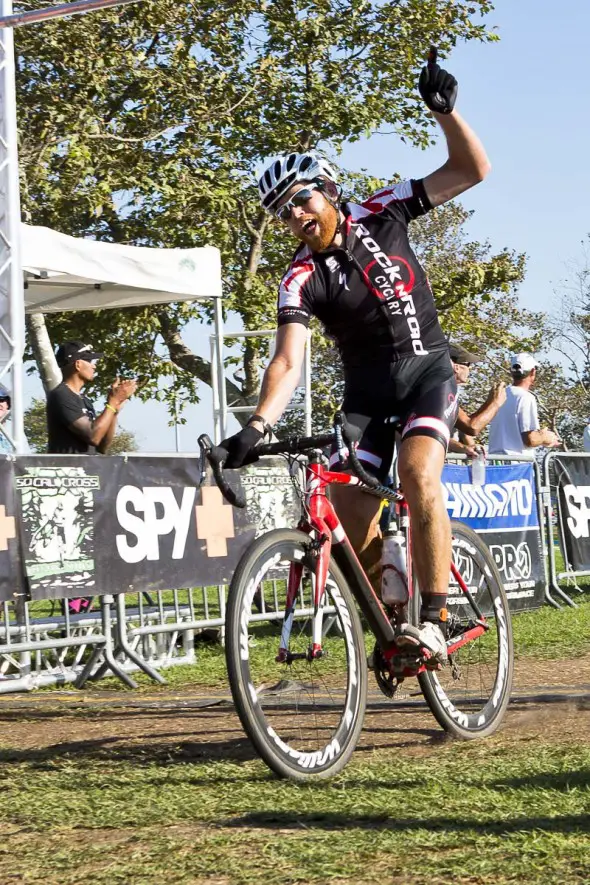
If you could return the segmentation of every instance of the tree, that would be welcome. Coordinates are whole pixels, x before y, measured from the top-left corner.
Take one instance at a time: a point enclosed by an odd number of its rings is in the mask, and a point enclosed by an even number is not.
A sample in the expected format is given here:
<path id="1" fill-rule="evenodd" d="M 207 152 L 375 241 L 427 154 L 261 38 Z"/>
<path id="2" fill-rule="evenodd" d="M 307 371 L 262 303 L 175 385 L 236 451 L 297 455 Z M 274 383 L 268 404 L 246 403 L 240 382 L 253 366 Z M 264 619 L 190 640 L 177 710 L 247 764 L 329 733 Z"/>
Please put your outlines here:
<path id="1" fill-rule="evenodd" d="M 586 395 L 590 396 L 590 234 L 582 244 L 582 258 L 571 266 L 569 277 L 562 282 L 556 294 L 557 305 L 551 319 L 554 349 L 564 357 L 566 376 L 581 385 Z"/>
<path id="2" fill-rule="evenodd" d="M 197 6 L 163 0 L 17 31 L 17 82 L 19 102 L 23 208 L 26 220 L 74 234 L 147 245 L 185 246 L 213 243 L 221 248 L 227 306 L 239 313 L 246 329 L 261 328 L 274 319 L 275 286 L 286 259 L 283 238 L 258 205 L 251 172 L 263 159 L 283 149 L 317 147 L 335 156 L 344 142 L 387 128 L 420 147 L 432 140 L 432 121 L 416 95 L 416 78 L 429 44 L 436 43 L 443 58 L 459 40 L 496 40 L 476 18 L 492 9 L 489 0 L 405 0 L 384 4 L 378 0 L 271 0 L 263 5 L 252 0 L 205 0 Z M 190 401 L 198 397 L 198 381 L 209 383 L 210 363 L 187 348 L 181 333 L 188 320 L 208 314 L 206 309 L 187 304 L 130 311 L 53 316 L 47 321 L 53 339 L 88 338 L 109 355 L 98 388 L 124 367 L 146 379 L 141 395 L 172 400 L 180 387 Z M 256 394 L 260 348 L 255 338 L 244 344 L 244 382 L 227 381 L 228 394 L 234 401 L 251 404 Z M 157 388 L 157 376 L 164 374 L 171 377 L 170 389 Z M 28 7 L 42 6 L 45 0 L 33 0 Z"/>
<path id="3" fill-rule="evenodd" d="M 108 455 L 117 455 L 139 451 L 139 446 L 133 432 L 126 430 L 122 427 L 119 427 L 115 436 L 108 450 Z"/>
<path id="4" fill-rule="evenodd" d="M 29 407 L 25 410 L 24 417 L 24 424 L 25 434 L 31 449 L 35 453 L 45 453 L 47 450 L 47 434 L 46 403 L 44 399 L 35 398 Z"/>
<path id="5" fill-rule="evenodd" d="M 24 421 L 25 433 L 31 449 L 35 453 L 43 454 L 47 452 L 47 434 L 46 403 L 45 399 L 34 398 L 29 407 L 25 410 Z M 109 455 L 121 454 L 125 452 L 137 452 L 139 448 L 135 435 L 131 432 L 119 427 L 108 452 Z"/>
<path id="6" fill-rule="evenodd" d="M 569 449 L 581 449 L 583 428 L 588 422 L 590 409 L 590 235 L 582 243 L 582 257 L 571 266 L 569 275 L 560 285 L 556 293 L 556 307 L 549 321 L 550 342 L 553 350 L 560 354 L 563 365 L 544 366 L 539 376 L 540 405 L 551 427 L 557 431 Z"/>

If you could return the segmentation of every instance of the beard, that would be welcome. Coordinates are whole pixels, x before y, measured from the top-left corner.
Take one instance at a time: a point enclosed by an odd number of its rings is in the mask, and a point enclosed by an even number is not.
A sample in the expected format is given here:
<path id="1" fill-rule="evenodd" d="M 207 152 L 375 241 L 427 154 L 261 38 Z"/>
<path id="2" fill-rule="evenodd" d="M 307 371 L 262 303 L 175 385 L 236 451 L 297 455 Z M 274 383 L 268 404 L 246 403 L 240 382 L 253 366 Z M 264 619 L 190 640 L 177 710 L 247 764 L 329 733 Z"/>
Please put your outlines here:
<path id="1" fill-rule="evenodd" d="M 327 249 L 332 243 L 339 226 L 339 211 L 335 207 L 328 203 L 326 205 L 321 212 L 315 214 L 316 225 L 312 233 L 309 234 L 302 231 L 299 238 L 314 252 L 321 252 Z"/>

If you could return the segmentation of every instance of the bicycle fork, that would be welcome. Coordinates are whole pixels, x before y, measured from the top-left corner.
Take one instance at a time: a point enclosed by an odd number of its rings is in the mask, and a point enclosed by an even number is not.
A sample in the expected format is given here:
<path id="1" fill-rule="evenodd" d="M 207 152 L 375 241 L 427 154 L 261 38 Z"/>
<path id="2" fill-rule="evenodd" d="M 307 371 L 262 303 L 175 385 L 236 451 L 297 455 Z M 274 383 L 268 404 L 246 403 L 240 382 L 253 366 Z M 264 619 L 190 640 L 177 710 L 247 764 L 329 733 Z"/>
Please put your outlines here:
<path id="1" fill-rule="evenodd" d="M 317 547 L 314 569 L 311 576 L 313 609 L 311 619 L 312 626 L 311 637 L 311 643 L 306 654 L 293 654 L 289 652 L 289 641 L 294 621 L 296 604 L 300 589 L 304 566 L 304 562 L 290 563 L 285 610 L 279 649 L 275 660 L 280 663 L 286 663 L 296 658 L 306 658 L 310 660 L 322 657 L 323 619 L 324 614 L 323 602 L 330 558 L 331 546 L 330 535 L 326 525 L 326 533 L 322 532 L 318 541 L 313 541 L 313 545 Z"/>

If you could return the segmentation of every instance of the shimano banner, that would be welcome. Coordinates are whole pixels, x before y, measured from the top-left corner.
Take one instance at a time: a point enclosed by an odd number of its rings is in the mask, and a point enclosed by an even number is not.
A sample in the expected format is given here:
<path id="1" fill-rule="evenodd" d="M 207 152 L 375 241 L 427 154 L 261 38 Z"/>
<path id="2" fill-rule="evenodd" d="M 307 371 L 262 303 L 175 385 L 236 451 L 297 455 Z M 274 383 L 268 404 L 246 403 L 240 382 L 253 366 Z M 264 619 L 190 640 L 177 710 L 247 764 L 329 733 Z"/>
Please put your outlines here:
<path id="1" fill-rule="evenodd" d="M 160 590 L 213 585 L 229 582 L 241 554 L 253 539 L 271 527 L 293 526 L 298 520 L 298 501 L 285 462 L 278 458 L 227 475 L 231 483 L 245 492 L 249 507 L 243 511 L 230 507 L 215 485 L 201 485 L 198 459 L 173 457 L 58 457 L 20 457 L 11 465 L 20 512 L 21 554 L 31 598 L 81 597 L 130 591 Z"/>
<path id="2" fill-rule="evenodd" d="M 557 488 L 557 500 L 559 520 L 559 534 L 561 550 L 570 569 L 576 572 L 590 571 L 590 456 L 561 453 L 552 458 Z"/>
<path id="3" fill-rule="evenodd" d="M 532 462 L 486 467 L 485 485 L 473 485 L 470 466 L 446 464 L 443 473 L 443 483 L 447 509 L 451 518 L 464 523 L 482 535 L 494 559 L 504 583 L 511 609 L 515 611 L 537 607 L 543 604 L 545 591 L 545 574 L 534 470 Z M 450 587 L 449 605 L 453 605 L 453 596 L 459 602 L 461 595 Z"/>

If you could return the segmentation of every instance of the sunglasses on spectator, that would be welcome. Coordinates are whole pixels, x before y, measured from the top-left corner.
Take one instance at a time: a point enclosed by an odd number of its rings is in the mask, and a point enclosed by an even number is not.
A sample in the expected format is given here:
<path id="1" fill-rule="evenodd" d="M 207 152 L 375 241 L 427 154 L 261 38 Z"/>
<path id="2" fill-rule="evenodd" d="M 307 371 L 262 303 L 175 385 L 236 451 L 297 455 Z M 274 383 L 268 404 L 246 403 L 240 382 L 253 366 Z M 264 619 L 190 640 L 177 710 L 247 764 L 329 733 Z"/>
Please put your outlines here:
<path id="1" fill-rule="evenodd" d="M 296 193 L 276 211 L 276 217 L 283 221 L 287 221 L 291 218 L 292 209 L 295 207 L 301 207 L 310 200 L 313 194 L 313 191 L 318 189 L 318 185 L 313 184 L 308 187 L 303 188 Z"/>
<path id="2" fill-rule="evenodd" d="M 468 362 L 456 361 L 455 359 L 455 363 L 458 365 L 464 366 L 470 368 L 475 364 Z"/>

